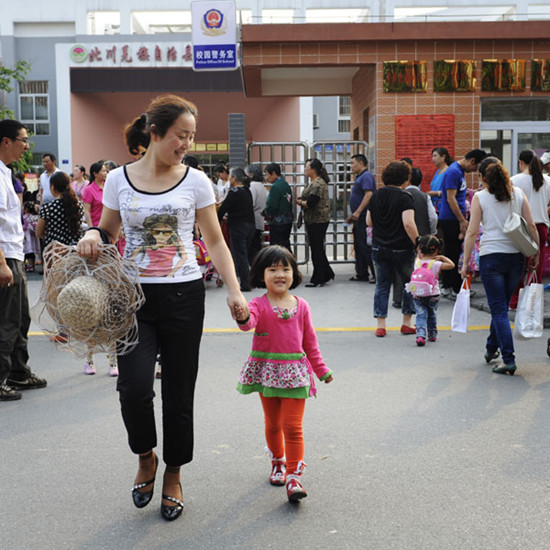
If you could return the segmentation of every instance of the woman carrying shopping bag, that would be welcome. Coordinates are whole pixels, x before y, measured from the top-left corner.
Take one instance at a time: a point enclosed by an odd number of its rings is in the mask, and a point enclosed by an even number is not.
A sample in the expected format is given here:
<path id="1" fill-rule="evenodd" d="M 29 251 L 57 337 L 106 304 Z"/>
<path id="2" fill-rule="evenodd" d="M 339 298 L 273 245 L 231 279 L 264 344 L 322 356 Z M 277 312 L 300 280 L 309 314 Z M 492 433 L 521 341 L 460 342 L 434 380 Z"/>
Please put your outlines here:
<path id="1" fill-rule="evenodd" d="M 513 186 L 505 169 L 497 158 L 489 157 L 480 162 L 479 171 L 484 189 L 476 194 L 472 202 L 470 222 L 465 238 L 463 267 L 460 275 L 465 279 L 469 273 L 469 261 L 481 222 L 484 226 L 480 246 L 480 274 L 486 293 L 491 313 L 490 331 L 486 344 L 485 362 L 489 363 L 499 356 L 499 347 L 503 362 L 492 369 L 496 373 L 513 375 L 517 369 L 515 360 L 513 339 L 508 314 L 508 303 L 524 271 L 524 257 L 503 232 L 504 225 L 510 213 L 510 205 L 526 219 L 530 236 L 538 244 L 539 240 L 537 231 L 528 202 L 523 191 Z M 538 264 L 539 256 L 538 251 L 529 261 L 529 270 L 535 270 Z"/>

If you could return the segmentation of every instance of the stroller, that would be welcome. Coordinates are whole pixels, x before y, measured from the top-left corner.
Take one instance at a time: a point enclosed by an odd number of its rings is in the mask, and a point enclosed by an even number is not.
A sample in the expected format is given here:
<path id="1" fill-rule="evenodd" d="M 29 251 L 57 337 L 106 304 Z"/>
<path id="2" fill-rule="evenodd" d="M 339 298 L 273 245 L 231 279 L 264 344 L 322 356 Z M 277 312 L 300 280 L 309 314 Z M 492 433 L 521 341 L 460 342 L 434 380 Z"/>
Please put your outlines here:
<path id="1" fill-rule="evenodd" d="M 197 262 L 203 275 L 203 279 L 205 282 L 214 279 L 217 287 L 223 287 L 223 281 L 214 266 L 207 249 L 202 239 L 196 239 L 193 241 Z"/>

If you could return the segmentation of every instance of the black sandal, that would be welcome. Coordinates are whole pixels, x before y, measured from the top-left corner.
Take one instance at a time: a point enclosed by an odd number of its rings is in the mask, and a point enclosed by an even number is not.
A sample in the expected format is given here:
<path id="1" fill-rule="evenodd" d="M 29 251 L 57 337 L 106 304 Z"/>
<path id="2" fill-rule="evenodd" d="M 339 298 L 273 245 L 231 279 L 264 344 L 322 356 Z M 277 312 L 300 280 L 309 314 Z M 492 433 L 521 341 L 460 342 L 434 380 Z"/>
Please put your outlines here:
<path id="1" fill-rule="evenodd" d="M 183 500 L 162 493 L 162 499 L 175 503 L 175 506 L 171 506 L 161 503 L 161 514 L 165 520 L 172 521 L 178 518 L 182 513 L 184 508 L 184 504 Z M 180 467 L 176 467 L 166 466 L 166 471 L 172 473 L 179 473 Z M 179 483 L 179 488 L 183 499 L 183 493 L 181 483 Z"/>
<path id="2" fill-rule="evenodd" d="M 158 468 L 158 457 L 152 450 L 145 455 L 140 455 L 139 460 L 145 461 L 150 459 L 152 454 L 155 464 L 155 476 L 151 480 L 141 483 L 134 485 L 132 492 L 132 497 L 134 505 L 138 508 L 142 508 L 148 505 L 152 498 L 154 489 L 154 485 L 150 491 L 139 491 L 142 489 L 151 484 L 154 484 L 156 476 L 156 472 Z"/>

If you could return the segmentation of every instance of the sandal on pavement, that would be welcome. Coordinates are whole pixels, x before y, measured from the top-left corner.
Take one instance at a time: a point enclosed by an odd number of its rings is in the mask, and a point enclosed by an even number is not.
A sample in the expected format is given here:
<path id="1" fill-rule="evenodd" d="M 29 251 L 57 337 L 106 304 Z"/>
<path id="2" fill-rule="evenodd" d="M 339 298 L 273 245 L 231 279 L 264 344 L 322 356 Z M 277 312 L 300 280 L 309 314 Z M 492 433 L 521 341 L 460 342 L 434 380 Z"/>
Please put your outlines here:
<path id="1" fill-rule="evenodd" d="M 132 490 L 132 496 L 134 504 L 137 508 L 142 508 L 148 505 L 152 498 L 153 494 L 155 478 L 156 478 L 156 473 L 158 466 L 158 457 L 152 450 L 145 455 L 139 455 L 139 461 L 146 461 L 150 459 L 152 454 L 155 465 L 155 474 L 151 480 L 141 483 L 135 484 Z M 149 491 L 139 491 L 149 485 L 153 485 Z"/>
<path id="2" fill-rule="evenodd" d="M 172 521 L 178 518 L 182 514 L 184 507 L 184 502 L 181 500 L 163 493 L 161 499 L 170 501 L 175 503 L 175 506 L 170 506 L 165 504 L 161 504 L 161 513 L 165 520 Z M 180 492 L 183 498 L 181 483 L 179 483 Z"/>

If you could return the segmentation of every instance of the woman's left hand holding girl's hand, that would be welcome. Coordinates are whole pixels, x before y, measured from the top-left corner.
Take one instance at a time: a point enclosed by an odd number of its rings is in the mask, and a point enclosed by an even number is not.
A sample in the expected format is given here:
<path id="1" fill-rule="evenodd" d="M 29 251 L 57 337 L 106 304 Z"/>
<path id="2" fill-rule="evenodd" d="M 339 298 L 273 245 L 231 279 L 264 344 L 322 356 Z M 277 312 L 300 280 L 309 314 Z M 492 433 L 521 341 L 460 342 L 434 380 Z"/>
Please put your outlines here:
<path id="1" fill-rule="evenodd" d="M 228 291 L 227 302 L 231 312 L 232 318 L 235 320 L 239 319 L 242 320 L 248 317 L 249 313 L 248 303 L 239 289 L 234 291 Z"/>

